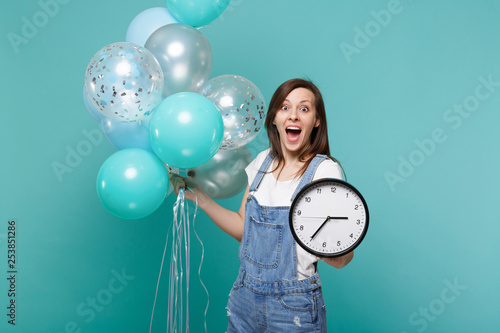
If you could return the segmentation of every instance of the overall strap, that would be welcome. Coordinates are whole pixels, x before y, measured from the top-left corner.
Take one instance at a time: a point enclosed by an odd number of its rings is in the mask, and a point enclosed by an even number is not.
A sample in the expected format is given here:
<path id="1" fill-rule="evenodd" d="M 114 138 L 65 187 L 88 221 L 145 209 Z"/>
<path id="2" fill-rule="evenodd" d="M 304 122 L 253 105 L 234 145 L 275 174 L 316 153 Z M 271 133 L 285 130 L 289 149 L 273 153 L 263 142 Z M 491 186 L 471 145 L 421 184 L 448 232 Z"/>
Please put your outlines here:
<path id="1" fill-rule="evenodd" d="M 313 178 L 317 168 L 322 161 L 330 158 L 327 155 L 317 154 L 313 159 L 306 170 L 291 199 L 292 203 L 294 199 L 300 190 L 306 185 L 311 182 Z"/>
<path id="2" fill-rule="evenodd" d="M 270 151 L 266 158 L 262 164 L 249 189 L 249 193 L 256 191 L 260 184 L 269 166 L 273 160 L 274 158 L 271 153 Z"/>

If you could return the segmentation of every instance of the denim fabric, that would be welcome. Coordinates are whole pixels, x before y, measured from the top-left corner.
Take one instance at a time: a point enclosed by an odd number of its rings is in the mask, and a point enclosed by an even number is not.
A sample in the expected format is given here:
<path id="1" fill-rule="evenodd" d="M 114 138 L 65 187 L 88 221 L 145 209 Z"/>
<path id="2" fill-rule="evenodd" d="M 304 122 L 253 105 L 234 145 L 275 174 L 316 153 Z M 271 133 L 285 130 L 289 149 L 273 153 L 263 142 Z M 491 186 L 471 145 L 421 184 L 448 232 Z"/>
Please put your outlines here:
<path id="1" fill-rule="evenodd" d="M 230 294 L 227 308 L 229 320 L 227 333 L 238 332 L 326 332 L 326 313 L 321 290 L 321 282 L 317 273 L 313 276 L 305 280 L 297 280 L 296 253 L 296 244 L 291 233 L 288 220 L 290 206 L 280 207 L 261 206 L 253 195 L 264 176 L 271 176 L 265 172 L 274 158 L 269 154 L 266 158 L 250 187 L 250 191 L 245 208 L 245 220 L 244 233 L 240 246 L 239 255 L 241 264 L 238 277 Z M 328 158 L 323 155 L 317 155 L 310 164 L 298 185 L 291 199 L 290 204 L 301 188 L 312 180 L 316 169 L 322 160 Z"/>

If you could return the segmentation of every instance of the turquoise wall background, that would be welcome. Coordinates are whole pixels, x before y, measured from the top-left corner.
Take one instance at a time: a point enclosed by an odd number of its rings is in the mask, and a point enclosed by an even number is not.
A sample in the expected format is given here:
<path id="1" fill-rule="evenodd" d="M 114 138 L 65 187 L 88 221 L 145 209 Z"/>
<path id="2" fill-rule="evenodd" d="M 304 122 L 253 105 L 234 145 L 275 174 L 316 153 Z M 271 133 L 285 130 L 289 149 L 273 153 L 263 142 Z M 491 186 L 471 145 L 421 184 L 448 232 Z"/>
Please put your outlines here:
<path id="1" fill-rule="evenodd" d="M 249 79 L 259 87 L 268 103 L 277 85 L 292 77 L 309 77 L 320 87 L 326 101 L 332 154 L 343 163 L 350 181 L 364 194 L 371 212 L 370 228 L 352 263 L 341 271 L 320 264 L 328 315 L 328 327 L 331 332 L 497 332 L 500 328 L 499 202 L 500 124 L 500 2 L 492 0 L 461 1 L 443 0 L 377 0 L 363 1 L 233 0 L 221 17 L 201 30 L 211 44 L 214 60 L 212 77 L 232 73 Z M 0 158 L 0 327 L 2 332 L 148 332 L 160 262 L 175 199 L 171 194 L 157 212 L 142 220 L 120 220 L 106 211 L 97 198 L 95 183 L 100 166 L 115 150 L 99 133 L 99 124 L 87 113 L 82 97 L 85 69 L 92 56 L 103 46 L 123 40 L 130 21 L 145 9 L 164 5 L 164 1 L 24 0 L 6 2 L 0 14 L 1 105 Z M 201 276 L 211 296 L 207 317 L 208 332 L 224 332 L 227 324 L 225 304 L 238 269 L 238 243 L 221 231 L 201 212 L 195 225 L 206 248 Z M 202 252 L 198 242 L 192 241 L 191 332 L 202 332 L 207 298 L 196 275 Z M 9 323 L 8 226 L 16 220 L 16 326 Z M 165 332 L 168 274 L 163 274 L 152 332 Z M 268 146 L 263 132 L 248 146 L 253 156 Z M 41 20 L 50 3 L 51 12 L 35 31 L 22 30 L 27 21 Z M 219 202 L 227 208 L 238 209 L 242 194 Z M 67 162 L 68 153 L 87 144 L 86 155 Z M 54 163 L 66 164 L 71 170 L 58 176 L 53 167 Z M 13 44 L 13 33 L 23 40 Z"/>

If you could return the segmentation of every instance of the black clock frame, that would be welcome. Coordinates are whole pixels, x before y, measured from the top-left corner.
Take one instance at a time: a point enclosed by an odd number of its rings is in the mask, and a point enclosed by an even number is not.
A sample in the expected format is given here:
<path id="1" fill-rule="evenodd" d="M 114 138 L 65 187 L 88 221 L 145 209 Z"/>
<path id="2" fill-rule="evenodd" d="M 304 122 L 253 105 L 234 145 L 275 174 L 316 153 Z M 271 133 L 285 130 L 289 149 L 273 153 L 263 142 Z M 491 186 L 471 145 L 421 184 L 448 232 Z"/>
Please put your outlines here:
<path id="1" fill-rule="evenodd" d="M 319 257 L 329 258 L 333 258 L 342 256 L 352 251 L 358 247 L 366 235 L 369 225 L 369 215 L 368 206 L 364 198 L 358 190 L 354 186 L 350 184 L 345 181 L 335 178 L 322 178 L 313 181 L 307 184 L 298 192 L 293 201 L 290 207 L 289 214 L 289 226 L 296 243 L 308 252 Z M 337 253 L 333 254 L 327 254 L 315 251 L 306 246 L 298 237 L 293 226 L 293 214 L 294 208 L 297 203 L 298 199 L 310 188 L 320 183 L 324 183 L 325 182 L 336 182 L 349 188 L 358 195 L 362 202 L 365 208 L 366 216 L 365 227 L 362 233 L 356 242 L 347 249 Z"/>

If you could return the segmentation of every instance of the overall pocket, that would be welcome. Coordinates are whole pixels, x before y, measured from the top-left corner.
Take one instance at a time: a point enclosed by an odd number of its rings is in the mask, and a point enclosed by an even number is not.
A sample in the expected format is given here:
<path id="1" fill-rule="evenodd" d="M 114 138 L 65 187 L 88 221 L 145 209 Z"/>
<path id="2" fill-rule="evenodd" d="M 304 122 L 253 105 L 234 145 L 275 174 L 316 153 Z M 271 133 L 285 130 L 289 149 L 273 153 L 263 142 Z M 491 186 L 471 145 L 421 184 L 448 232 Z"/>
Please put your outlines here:
<path id="1" fill-rule="evenodd" d="M 306 312 L 311 311 L 315 309 L 315 300 L 313 296 L 312 292 L 303 292 L 301 293 L 281 294 L 279 297 L 279 301 L 284 308 L 289 310 L 301 312 Z"/>
<path id="2" fill-rule="evenodd" d="M 320 326 L 326 321 L 326 317 L 325 304 L 322 296 L 321 287 L 313 291 L 287 294 L 283 294 L 279 296 L 279 301 L 284 308 L 291 311 L 301 313 L 299 312 L 306 313 L 306 312 L 311 316 L 308 316 L 308 322 L 315 324 L 320 320 Z"/>
<path id="3" fill-rule="evenodd" d="M 244 256 L 248 261 L 257 266 L 263 268 L 275 268 L 278 266 L 281 248 L 283 229 L 282 225 L 263 222 L 255 220 L 252 216 L 249 216 L 248 223 L 249 223 L 248 230 L 245 241 Z"/>
<path id="4" fill-rule="evenodd" d="M 317 307 L 313 293 L 309 291 L 309 292 L 294 293 L 288 294 L 282 294 L 278 296 L 278 300 L 281 306 L 281 310 L 279 314 L 282 319 L 283 320 L 288 323 L 292 323 L 301 328 L 300 330 L 295 327 L 297 332 L 316 332 L 315 325 L 317 318 Z"/>

